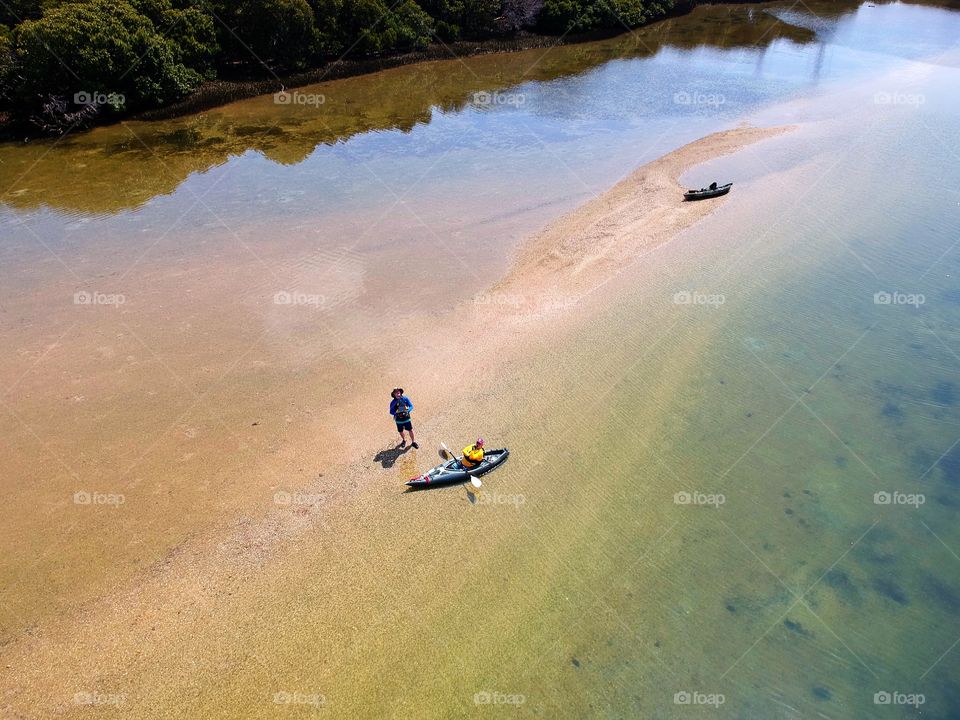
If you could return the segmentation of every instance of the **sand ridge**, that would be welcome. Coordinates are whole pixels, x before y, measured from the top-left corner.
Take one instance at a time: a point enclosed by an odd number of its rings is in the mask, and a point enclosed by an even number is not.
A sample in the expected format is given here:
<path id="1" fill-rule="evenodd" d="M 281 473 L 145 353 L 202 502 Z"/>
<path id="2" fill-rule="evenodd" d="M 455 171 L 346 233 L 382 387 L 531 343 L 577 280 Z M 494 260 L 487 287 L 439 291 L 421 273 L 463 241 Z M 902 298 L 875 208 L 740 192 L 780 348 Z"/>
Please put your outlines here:
<path id="1" fill-rule="evenodd" d="M 792 126 L 764 128 L 742 126 L 703 137 L 640 167 L 607 191 L 550 224 L 522 246 L 512 271 L 490 291 L 492 298 L 509 298 L 498 305 L 508 308 L 522 304 L 511 299 L 540 295 L 539 305 L 550 309 L 574 303 L 653 249 L 670 240 L 727 202 L 730 196 L 699 202 L 684 202 L 679 178 L 688 170 L 706 161 L 733 153 L 749 145 L 791 130 Z"/>

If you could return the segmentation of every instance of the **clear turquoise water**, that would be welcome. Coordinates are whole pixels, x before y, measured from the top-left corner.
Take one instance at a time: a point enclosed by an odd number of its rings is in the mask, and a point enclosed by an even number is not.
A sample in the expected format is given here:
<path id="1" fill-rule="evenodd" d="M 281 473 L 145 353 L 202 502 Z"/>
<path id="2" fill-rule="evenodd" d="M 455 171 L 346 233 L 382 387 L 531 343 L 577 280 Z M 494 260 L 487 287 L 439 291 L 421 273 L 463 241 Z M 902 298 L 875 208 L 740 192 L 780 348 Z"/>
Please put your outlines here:
<path id="1" fill-rule="evenodd" d="M 571 443 L 564 457 L 573 464 L 562 510 L 552 505 L 539 531 L 545 533 L 561 513 L 590 528 L 589 538 L 565 548 L 581 613 L 570 612 L 567 655 L 549 651 L 543 663 L 553 668 L 578 659 L 565 676 L 590 698 L 573 701 L 570 687 L 544 700 L 544 690 L 564 681 L 510 683 L 540 700 L 547 715 L 613 717 L 710 717 L 953 718 L 960 712 L 956 680 L 960 671 L 960 535 L 956 523 L 960 477 L 960 193 L 960 171 L 951 139 L 960 129 L 957 70 L 918 72 L 905 87 L 927 98 L 920 108 L 860 112 L 890 78 L 836 94 L 827 105 L 844 120 L 815 135 L 709 165 L 716 175 L 746 178 L 751 191 L 682 241 L 703 256 L 677 260 L 663 277 L 626 269 L 622 305 L 585 334 L 565 379 L 572 398 L 556 414 L 584 416 L 582 429 L 562 420 L 546 424 L 539 436 Z M 724 295 L 725 304 L 662 309 L 682 289 Z M 725 496 L 719 508 L 676 503 L 675 493 Z M 876 292 L 918 296 L 916 305 L 877 304 Z M 686 706 L 675 693 L 698 693 L 702 703 L 723 695 L 723 705 Z M 658 390 L 672 378 L 676 384 L 666 398 Z"/>

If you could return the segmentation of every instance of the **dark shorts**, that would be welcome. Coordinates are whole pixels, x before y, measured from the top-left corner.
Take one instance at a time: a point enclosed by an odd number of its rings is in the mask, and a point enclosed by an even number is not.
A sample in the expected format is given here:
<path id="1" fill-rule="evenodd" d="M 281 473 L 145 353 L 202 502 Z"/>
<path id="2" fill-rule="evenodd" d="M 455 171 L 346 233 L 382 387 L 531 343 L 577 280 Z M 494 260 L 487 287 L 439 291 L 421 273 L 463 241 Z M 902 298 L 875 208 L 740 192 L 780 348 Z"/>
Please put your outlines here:
<path id="1" fill-rule="evenodd" d="M 413 428 L 412 427 L 412 422 L 409 420 L 402 422 L 396 422 L 398 432 L 403 432 L 404 430 L 412 432 Z"/>

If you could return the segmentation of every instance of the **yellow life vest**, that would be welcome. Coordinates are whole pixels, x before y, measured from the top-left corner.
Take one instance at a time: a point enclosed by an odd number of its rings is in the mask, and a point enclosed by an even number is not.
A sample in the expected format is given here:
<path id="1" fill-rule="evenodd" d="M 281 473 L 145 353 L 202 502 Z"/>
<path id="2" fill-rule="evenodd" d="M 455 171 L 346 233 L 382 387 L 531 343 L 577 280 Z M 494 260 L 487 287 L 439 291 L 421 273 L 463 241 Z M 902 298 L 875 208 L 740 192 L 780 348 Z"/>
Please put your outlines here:
<path id="1" fill-rule="evenodd" d="M 462 453 L 463 455 L 462 464 L 469 469 L 474 467 L 482 462 L 484 456 L 484 452 L 482 448 L 478 448 L 471 444 L 463 449 Z"/>

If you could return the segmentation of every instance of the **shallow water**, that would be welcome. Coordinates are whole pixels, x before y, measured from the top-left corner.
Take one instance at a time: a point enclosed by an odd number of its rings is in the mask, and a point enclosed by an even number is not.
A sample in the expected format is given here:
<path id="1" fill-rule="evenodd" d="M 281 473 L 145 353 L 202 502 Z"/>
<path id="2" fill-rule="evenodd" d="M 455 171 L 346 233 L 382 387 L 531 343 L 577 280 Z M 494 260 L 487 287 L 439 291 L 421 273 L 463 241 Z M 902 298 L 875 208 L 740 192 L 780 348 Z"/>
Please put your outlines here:
<path id="1" fill-rule="evenodd" d="M 921 111 L 903 108 L 875 117 L 872 125 L 845 121 L 710 164 L 721 174 L 764 182 L 768 190 L 730 204 L 649 267 L 628 268 L 619 282 L 620 305 L 597 318 L 565 352 L 561 369 L 540 380 L 535 407 L 496 408 L 500 417 L 518 418 L 509 431 L 514 463 L 491 482 L 490 493 L 525 498 L 522 506 L 483 506 L 488 533 L 506 532 L 534 559 L 504 561 L 509 577 L 488 568 L 498 586 L 473 597 L 495 637 L 478 628 L 466 632 L 465 677 L 443 687 L 469 708 L 470 689 L 526 699 L 517 711 L 523 717 L 684 717 L 701 711 L 722 717 L 954 717 L 958 711 L 956 639 L 960 633 L 960 538 L 956 529 L 957 441 L 960 436 L 957 279 L 960 212 L 956 194 L 924 192 L 931 187 L 954 187 L 960 178 L 953 154 L 928 128 L 942 128 L 948 138 L 960 130 L 955 71 L 912 86 L 930 100 Z M 829 97 L 835 108 L 869 101 L 889 79 Z M 677 292 L 723 299 L 721 304 L 674 304 Z M 874 178 L 896 176 L 900 184 L 879 187 Z M 550 471 L 530 458 L 553 455 Z M 522 622 L 500 615 L 516 604 Z M 501 657 L 504 668 L 491 667 L 490 656 Z"/>
<path id="2" fill-rule="evenodd" d="M 415 283 L 475 246 L 498 256 L 476 276 L 412 298 L 402 312 L 443 310 L 486 286 L 507 267 L 512 239 L 667 149 L 748 116 L 758 123 L 809 122 L 796 133 L 692 171 L 690 185 L 714 177 L 737 177 L 736 202 L 616 280 L 609 302 L 585 303 L 583 327 L 558 348 L 532 348 L 528 366 L 503 368 L 496 395 L 462 400 L 445 414 L 467 427 L 480 420 L 514 455 L 471 502 L 461 489 L 398 498 L 392 487 L 348 518 L 377 543 L 359 558 L 320 529 L 255 579 L 256 607 L 223 596 L 217 605 L 226 626 L 188 639 L 158 680 L 149 655 L 103 672 L 98 690 L 122 692 L 139 717 L 274 717 L 276 692 L 322 693 L 331 716 L 451 717 L 506 712 L 523 717 L 916 717 L 949 718 L 960 713 L 955 680 L 960 669 L 960 539 L 955 522 L 960 471 L 960 290 L 960 174 L 956 158 L 959 14 L 895 3 L 838 13 L 779 12 L 809 30 L 773 23 L 757 9 L 711 8 L 641 33 L 652 54 L 636 38 L 399 70 L 327 85 L 330 135 L 306 107 L 289 113 L 263 98 L 171 123 L 101 129 L 60 144 L 0 148 L 4 180 L 38 163 L 3 199 L 2 292 L 6 387 L 16 384 L 3 491 L 15 510 L 6 526 L 4 635 L 13 637 L 55 613 L 70 597 L 125 577 L 218 513 L 240 513 L 216 443 L 200 433 L 199 466 L 173 447 L 169 467 L 159 461 L 118 486 L 113 478 L 194 400 L 177 385 L 181 376 L 200 390 L 265 326 L 267 340 L 239 381 L 212 393 L 230 421 L 242 422 L 253 397 L 267 416 L 295 412 L 262 391 L 323 360 L 332 383 L 364 365 L 362 353 L 392 300 L 381 265 L 401 260 Z M 262 312 L 250 297 L 277 290 L 249 251 L 279 268 L 283 279 L 336 300 L 333 337 L 317 338 L 311 323 Z M 79 522 L 57 493 L 77 485 L 55 460 L 131 497 L 118 526 L 107 514 Z M 143 350 L 103 314 L 74 330 L 77 289 L 130 295 L 122 321 L 154 350 Z M 523 103 L 485 108 L 462 104 L 476 91 L 494 88 L 523 94 Z M 59 339 L 78 357 L 70 364 L 36 351 Z M 413 207 L 406 218 L 391 212 L 392 188 Z M 248 437 L 239 454 L 277 451 Z M 731 12 L 754 15 L 755 25 L 726 25 Z M 176 431 L 194 441 L 189 416 Z M 439 237 L 451 253 L 434 258 Z"/>

